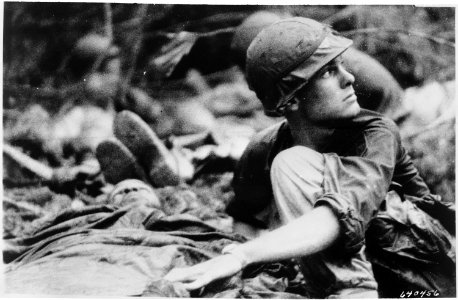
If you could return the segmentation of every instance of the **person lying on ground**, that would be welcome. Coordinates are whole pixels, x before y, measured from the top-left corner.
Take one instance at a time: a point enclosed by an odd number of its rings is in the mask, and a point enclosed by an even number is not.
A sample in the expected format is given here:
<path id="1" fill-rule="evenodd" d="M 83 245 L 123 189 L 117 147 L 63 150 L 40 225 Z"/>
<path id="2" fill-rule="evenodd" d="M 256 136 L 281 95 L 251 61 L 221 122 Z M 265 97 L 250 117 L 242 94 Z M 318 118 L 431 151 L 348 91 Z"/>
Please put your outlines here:
<path id="1" fill-rule="evenodd" d="M 192 267 L 171 270 L 165 278 L 173 282 L 183 282 L 188 290 L 198 289 L 215 280 L 236 274 L 250 264 L 294 258 L 300 261 L 301 269 L 313 297 L 376 298 L 378 293 L 371 265 L 365 255 L 365 230 L 392 186 L 398 185 L 403 193 L 434 200 L 401 144 L 399 133 L 394 122 L 376 113 L 360 108 L 353 86 L 355 79 L 344 67 L 341 54 L 352 45 L 351 40 L 341 37 L 328 26 L 310 19 L 297 17 L 276 22 L 259 33 L 248 48 L 246 68 L 247 81 L 262 103 L 266 114 L 270 116 L 284 116 L 286 120 L 257 134 L 242 156 L 234 175 L 235 200 L 228 205 L 227 212 L 241 225 L 255 233 L 262 227 L 272 230 L 248 242 L 226 248 L 223 255 Z"/>
<path id="2" fill-rule="evenodd" d="M 204 168 L 222 171 L 232 170 L 235 163 L 241 156 L 249 140 L 246 136 L 233 137 L 220 142 L 211 132 L 204 132 L 197 134 L 177 137 L 169 141 L 171 145 L 170 150 L 150 126 L 137 114 L 127 110 L 119 113 L 115 116 L 113 124 L 114 137 L 103 141 L 96 147 L 96 155 L 105 178 L 107 182 L 114 184 L 126 179 L 136 178 L 149 183 L 154 187 L 174 186 L 191 180 L 197 176 Z"/>

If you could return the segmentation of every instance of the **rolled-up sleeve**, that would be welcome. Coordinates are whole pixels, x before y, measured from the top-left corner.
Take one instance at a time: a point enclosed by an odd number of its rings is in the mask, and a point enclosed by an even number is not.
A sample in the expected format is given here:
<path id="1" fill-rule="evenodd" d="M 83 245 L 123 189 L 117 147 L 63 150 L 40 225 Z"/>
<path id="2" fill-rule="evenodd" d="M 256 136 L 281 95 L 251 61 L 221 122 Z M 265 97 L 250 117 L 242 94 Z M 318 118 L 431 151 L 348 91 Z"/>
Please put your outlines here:
<path id="1" fill-rule="evenodd" d="M 364 242 L 364 237 L 366 226 L 378 210 L 387 193 L 392 180 L 400 145 L 400 136 L 395 125 L 386 121 L 380 126 L 374 126 L 367 129 L 363 132 L 365 146 L 361 156 L 341 156 L 331 153 L 324 154 L 325 160 L 325 169 L 323 186 L 324 192 L 315 202 L 315 206 L 326 205 L 332 209 L 339 221 L 341 231 L 339 243 L 347 253 L 354 253 L 360 250 Z"/>

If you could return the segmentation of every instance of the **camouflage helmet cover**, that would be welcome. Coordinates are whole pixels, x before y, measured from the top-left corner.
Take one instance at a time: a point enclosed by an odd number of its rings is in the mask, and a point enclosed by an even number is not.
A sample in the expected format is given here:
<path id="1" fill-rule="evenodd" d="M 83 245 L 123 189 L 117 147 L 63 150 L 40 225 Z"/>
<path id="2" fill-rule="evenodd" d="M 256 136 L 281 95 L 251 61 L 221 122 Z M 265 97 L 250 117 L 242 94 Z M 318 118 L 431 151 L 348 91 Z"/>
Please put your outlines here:
<path id="1" fill-rule="evenodd" d="M 282 19 L 288 18 L 293 16 L 288 14 L 277 12 L 262 10 L 260 10 L 248 16 L 236 29 L 232 38 L 230 47 L 233 60 L 242 68 L 245 69 L 246 57 L 246 53 L 249 46 L 258 33 L 268 26 Z"/>
<path id="2" fill-rule="evenodd" d="M 265 113 L 270 116 L 279 116 L 283 115 L 285 107 L 294 96 L 298 90 L 302 88 L 314 74 L 329 62 L 338 56 L 351 45 L 352 41 L 336 34 L 329 26 L 307 18 L 297 17 L 279 21 L 267 27 L 258 34 L 247 50 L 246 75 L 249 86 L 256 94 L 263 104 Z"/>

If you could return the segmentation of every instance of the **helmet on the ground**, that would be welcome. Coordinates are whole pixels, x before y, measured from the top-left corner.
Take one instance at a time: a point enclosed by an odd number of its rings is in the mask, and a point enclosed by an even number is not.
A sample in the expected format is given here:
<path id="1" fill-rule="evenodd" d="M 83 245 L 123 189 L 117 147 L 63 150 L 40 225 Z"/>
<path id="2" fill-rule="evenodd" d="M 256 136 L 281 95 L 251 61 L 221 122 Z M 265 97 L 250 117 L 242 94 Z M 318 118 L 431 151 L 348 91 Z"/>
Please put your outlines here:
<path id="1" fill-rule="evenodd" d="M 328 26 L 308 18 L 296 17 L 278 21 L 262 30 L 255 38 L 247 50 L 246 75 L 249 86 L 256 94 L 263 104 L 266 115 L 273 116 L 282 116 L 286 107 L 298 91 L 305 86 L 312 76 L 324 66 L 343 52 L 351 45 L 352 41 L 340 36 Z"/>

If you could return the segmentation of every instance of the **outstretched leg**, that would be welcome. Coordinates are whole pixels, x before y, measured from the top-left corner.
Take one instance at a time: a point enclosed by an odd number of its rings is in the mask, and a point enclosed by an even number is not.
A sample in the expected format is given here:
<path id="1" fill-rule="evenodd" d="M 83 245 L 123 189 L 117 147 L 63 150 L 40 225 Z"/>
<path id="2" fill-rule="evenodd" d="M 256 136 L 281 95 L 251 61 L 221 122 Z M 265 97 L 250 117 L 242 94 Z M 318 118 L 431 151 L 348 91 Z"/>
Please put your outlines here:
<path id="1" fill-rule="evenodd" d="M 122 111 L 116 117 L 114 121 L 114 134 L 128 149 L 134 156 L 137 161 L 143 168 L 149 180 L 153 186 L 160 187 L 170 185 L 177 185 L 186 180 L 192 178 L 194 171 L 193 165 L 185 158 L 175 151 L 169 151 L 163 143 L 149 126 L 137 115 L 129 111 Z"/>

